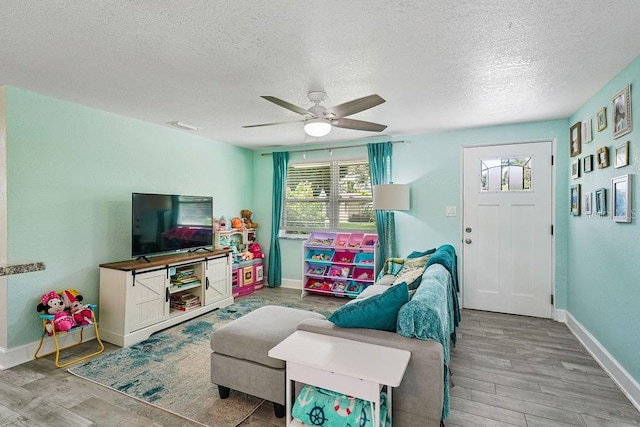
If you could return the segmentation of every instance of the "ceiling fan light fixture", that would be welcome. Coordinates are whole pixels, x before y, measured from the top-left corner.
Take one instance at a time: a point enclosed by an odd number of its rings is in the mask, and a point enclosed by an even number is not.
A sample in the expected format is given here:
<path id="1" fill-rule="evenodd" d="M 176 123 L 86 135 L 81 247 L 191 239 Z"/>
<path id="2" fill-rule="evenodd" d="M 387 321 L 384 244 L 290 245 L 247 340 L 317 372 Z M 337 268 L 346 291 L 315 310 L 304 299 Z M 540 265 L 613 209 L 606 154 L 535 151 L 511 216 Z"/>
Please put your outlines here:
<path id="1" fill-rule="evenodd" d="M 310 119 L 305 122 L 304 129 L 305 133 L 313 137 L 321 137 L 327 135 L 331 130 L 331 124 L 327 121 L 323 119 L 318 118 L 314 119 Z"/>

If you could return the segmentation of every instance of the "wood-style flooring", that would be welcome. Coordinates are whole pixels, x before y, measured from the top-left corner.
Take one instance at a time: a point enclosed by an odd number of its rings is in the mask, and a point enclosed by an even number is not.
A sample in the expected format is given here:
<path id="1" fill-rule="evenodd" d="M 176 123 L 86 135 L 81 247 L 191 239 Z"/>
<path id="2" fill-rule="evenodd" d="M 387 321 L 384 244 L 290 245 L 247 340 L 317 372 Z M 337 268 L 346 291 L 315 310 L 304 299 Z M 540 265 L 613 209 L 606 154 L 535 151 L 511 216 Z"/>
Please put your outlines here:
<path id="1" fill-rule="evenodd" d="M 451 391 L 451 414 L 445 423 L 447 427 L 519 426 L 536 427 L 562 426 L 611 427 L 640 426 L 640 414 L 579 343 L 564 324 L 544 319 L 467 310 L 463 310 L 461 324 L 458 330 L 458 342 L 451 354 L 452 386 Z M 31 362 L 0 372 L 0 426 L 192 426 L 196 424 L 106 388 L 78 378 L 53 365 L 51 357 Z M 284 426 L 284 420 L 274 418 L 272 404 L 266 402 L 240 426 L 263 427 Z M 257 292 L 278 292 L 284 300 L 299 299 L 300 291 L 264 289 Z M 106 343 L 107 352 L 118 348 Z M 335 297 L 336 307 L 345 301 Z M 304 298 L 332 298 L 321 296 L 310 296 Z M 78 347 L 81 352 L 87 344 Z M 93 342 L 87 348 L 94 348 Z"/>

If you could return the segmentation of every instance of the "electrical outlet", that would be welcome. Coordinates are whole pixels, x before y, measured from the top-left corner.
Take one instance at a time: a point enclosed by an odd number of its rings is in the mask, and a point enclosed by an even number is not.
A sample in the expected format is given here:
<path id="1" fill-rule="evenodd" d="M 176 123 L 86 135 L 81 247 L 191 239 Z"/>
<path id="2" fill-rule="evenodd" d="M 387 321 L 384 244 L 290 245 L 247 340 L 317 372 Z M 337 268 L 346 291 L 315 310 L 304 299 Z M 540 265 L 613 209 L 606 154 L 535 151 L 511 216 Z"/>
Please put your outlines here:
<path id="1" fill-rule="evenodd" d="M 445 209 L 445 216 L 450 217 L 455 217 L 456 215 L 456 206 L 446 206 Z"/>

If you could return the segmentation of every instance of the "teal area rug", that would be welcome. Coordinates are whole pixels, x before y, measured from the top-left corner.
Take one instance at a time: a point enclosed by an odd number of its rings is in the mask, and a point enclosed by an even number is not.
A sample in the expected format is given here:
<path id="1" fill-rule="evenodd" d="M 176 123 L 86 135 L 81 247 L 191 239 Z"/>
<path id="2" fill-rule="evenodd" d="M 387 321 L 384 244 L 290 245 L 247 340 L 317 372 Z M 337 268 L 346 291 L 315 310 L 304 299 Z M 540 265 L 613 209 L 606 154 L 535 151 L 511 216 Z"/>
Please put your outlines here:
<path id="1" fill-rule="evenodd" d="M 195 422 L 214 427 L 236 426 L 253 413 L 263 401 L 259 398 L 233 391 L 228 399 L 220 399 L 216 388 L 210 381 L 210 338 L 215 329 L 264 305 L 279 305 L 319 312 L 328 317 L 336 307 L 336 299 L 326 297 L 301 299 L 298 293 L 276 290 L 264 289 L 252 295 L 240 298 L 231 306 L 217 310 L 155 334 L 143 342 L 105 354 L 67 370 L 74 375 L 110 388 Z"/>

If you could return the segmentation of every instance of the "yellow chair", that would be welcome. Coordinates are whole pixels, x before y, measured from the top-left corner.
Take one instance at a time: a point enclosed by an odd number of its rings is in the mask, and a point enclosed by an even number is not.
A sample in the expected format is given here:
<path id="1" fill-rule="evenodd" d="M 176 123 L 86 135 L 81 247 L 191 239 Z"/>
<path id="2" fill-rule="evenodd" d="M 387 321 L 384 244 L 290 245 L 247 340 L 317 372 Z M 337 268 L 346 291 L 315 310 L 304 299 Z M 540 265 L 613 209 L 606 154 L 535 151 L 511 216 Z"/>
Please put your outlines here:
<path id="1" fill-rule="evenodd" d="M 54 326 L 54 316 L 49 314 L 39 313 L 39 317 L 42 321 L 43 327 L 39 345 L 35 353 L 34 358 L 39 359 L 55 353 L 55 366 L 59 368 L 65 367 L 101 353 L 104 351 L 104 345 L 101 340 L 99 334 L 97 320 L 94 311 L 97 306 L 89 303 L 88 308 L 92 313 L 93 323 L 88 325 L 74 327 L 70 330 L 66 332 L 56 330 Z M 60 351 L 79 346 L 83 341 L 83 334 L 84 328 L 93 327 L 95 331 L 96 339 L 99 345 L 99 350 L 87 355 L 76 358 L 62 364 L 59 363 Z M 79 330 L 80 332 L 78 341 L 64 347 L 60 347 L 58 340 L 58 336 L 74 332 Z M 51 331 L 51 336 L 54 342 L 55 350 L 44 354 L 38 354 L 42 347 L 44 342 L 45 336 L 49 334 L 46 326 L 50 326 Z"/>

